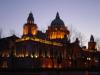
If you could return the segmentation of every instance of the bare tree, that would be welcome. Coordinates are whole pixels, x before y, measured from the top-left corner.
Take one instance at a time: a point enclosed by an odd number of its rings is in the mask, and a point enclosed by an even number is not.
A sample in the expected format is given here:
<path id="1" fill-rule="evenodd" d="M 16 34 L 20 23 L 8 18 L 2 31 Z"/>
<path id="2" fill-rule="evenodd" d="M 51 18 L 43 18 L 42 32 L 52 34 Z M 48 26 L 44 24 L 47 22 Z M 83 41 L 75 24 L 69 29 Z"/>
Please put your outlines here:
<path id="1" fill-rule="evenodd" d="M 80 43 L 81 48 L 83 45 L 84 47 L 85 41 L 86 43 L 85 35 L 82 33 L 78 31 L 73 27 L 72 26 L 71 24 L 70 29 L 70 37 L 72 41 L 75 41 L 77 37 L 79 39 Z"/>
<path id="2" fill-rule="evenodd" d="M 78 37 L 80 41 L 80 45 L 81 47 L 84 46 L 85 42 L 86 42 L 84 34 L 80 33 L 82 32 L 77 32 L 76 35 L 76 37 Z"/>
<path id="3" fill-rule="evenodd" d="M 100 52 L 100 38 L 96 38 L 97 48 Z"/>
<path id="4" fill-rule="evenodd" d="M 2 36 L 2 29 L 0 27 L 0 39 Z"/>
<path id="5" fill-rule="evenodd" d="M 10 30 L 10 35 L 14 35 L 15 33 L 15 31 L 14 30 Z"/>

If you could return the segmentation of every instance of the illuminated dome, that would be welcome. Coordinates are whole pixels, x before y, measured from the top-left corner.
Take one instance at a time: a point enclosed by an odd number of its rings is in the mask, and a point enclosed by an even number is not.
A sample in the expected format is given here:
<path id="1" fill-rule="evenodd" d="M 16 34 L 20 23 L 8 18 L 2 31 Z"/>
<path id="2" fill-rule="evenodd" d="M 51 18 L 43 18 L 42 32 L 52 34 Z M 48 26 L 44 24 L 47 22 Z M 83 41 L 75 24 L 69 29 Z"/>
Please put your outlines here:
<path id="1" fill-rule="evenodd" d="M 69 31 L 62 20 L 60 19 L 59 14 L 57 11 L 56 18 L 52 21 L 50 26 L 48 26 L 48 30 L 46 30 L 46 33 L 49 39 L 62 39 L 66 37 L 64 36 L 68 37 L 70 32 Z"/>
<path id="2" fill-rule="evenodd" d="M 57 26 L 61 27 L 65 25 L 63 21 L 60 19 L 59 14 L 57 11 L 56 17 L 51 23 L 51 27 L 59 27 Z"/>

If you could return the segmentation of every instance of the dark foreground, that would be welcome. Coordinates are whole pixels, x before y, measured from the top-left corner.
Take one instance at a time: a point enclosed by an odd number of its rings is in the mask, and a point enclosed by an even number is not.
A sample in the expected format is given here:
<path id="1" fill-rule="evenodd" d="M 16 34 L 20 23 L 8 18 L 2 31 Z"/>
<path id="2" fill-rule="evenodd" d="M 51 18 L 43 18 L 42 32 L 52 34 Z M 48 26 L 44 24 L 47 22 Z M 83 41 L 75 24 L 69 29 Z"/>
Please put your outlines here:
<path id="1" fill-rule="evenodd" d="M 72 71 L 68 72 L 47 72 L 43 71 L 45 72 L 0 72 L 0 75 L 100 75 L 100 72 L 90 72 L 86 71 L 82 72 L 70 72 Z"/>
<path id="2" fill-rule="evenodd" d="M 64 70 L 60 69 L 41 69 L 43 70 L 39 69 L 35 69 L 31 70 L 33 69 L 29 70 L 22 70 L 16 69 L 18 70 L 0 70 L 0 75 L 100 75 L 100 71 L 98 70 L 75 70 L 77 69 L 73 70 L 69 70 L 65 69 Z"/>
<path id="3" fill-rule="evenodd" d="M 34 72 L 36 73 L 32 72 L 0 72 L 0 75 L 100 75 L 100 72 L 90 72 L 86 71 L 84 72 Z"/>

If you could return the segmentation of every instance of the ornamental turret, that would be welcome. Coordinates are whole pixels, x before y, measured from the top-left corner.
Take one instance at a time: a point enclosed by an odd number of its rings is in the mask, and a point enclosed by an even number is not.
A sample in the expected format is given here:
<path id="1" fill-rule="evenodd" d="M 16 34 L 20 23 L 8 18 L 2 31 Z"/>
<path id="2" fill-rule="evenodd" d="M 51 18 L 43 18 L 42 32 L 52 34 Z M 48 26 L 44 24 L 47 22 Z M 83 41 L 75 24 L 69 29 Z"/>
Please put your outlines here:
<path id="1" fill-rule="evenodd" d="M 95 43 L 93 35 L 91 35 L 90 40 L 88 43 L 88 50 L 96 50 L 96 41 Z"/>
<path id="2" fill-rule="evenodd" d="M 30 36 L 28 37 L 36 35 L 37 31 L 37 26 L 34 22 L 33 14 L 31 13 L 29 13 L 29 15 L 27 19 L 27 23 L 25 25 L 24 23 L 23 32 L 23 37 L 26 36 Z"/>

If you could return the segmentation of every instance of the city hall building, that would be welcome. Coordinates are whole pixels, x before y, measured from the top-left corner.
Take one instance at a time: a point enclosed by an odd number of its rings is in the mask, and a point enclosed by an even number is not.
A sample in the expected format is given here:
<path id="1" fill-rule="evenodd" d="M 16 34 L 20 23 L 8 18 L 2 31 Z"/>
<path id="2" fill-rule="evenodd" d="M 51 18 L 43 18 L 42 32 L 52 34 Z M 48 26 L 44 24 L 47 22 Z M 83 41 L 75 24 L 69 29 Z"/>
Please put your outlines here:
<path id="1" fill-rule="evenodd" d="M 73 42 L 70 42 L 70 32 L 66 26 L 63 21 L 60 17 L 58 11 L 55 18 L 56 19 L 54 19 L 48 27 L 48 28 L 45 33 L 39 30 L 38 29 L 38 25 L 34 23 L 34 18 L 32 13 L 30 13 L 27 19 L 27 21 L 23 26 L 23 34 L 20 38 L 15 35 L 10 36 L 5 38 L 1 38 L 0 41 L 0 68 L 12 68 L 10 69 L 17 68 L 53 68 L 86 68 L 97 67 L 99 64 L 99 54 L 100 54 L 96 47 L 96 43 L 94 39 L 93 35 L 91 35 L 90 40 L 88 43 L 88 48 L 80 46 L 80 42 L 78 38 Z"/>

